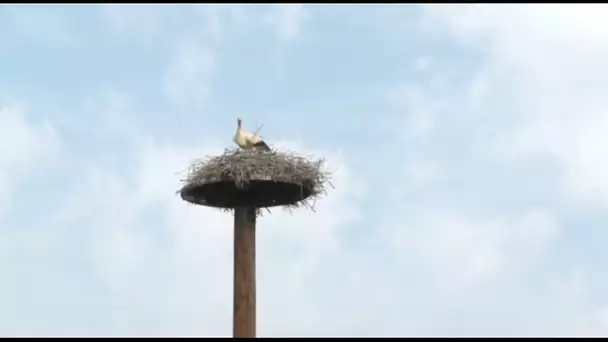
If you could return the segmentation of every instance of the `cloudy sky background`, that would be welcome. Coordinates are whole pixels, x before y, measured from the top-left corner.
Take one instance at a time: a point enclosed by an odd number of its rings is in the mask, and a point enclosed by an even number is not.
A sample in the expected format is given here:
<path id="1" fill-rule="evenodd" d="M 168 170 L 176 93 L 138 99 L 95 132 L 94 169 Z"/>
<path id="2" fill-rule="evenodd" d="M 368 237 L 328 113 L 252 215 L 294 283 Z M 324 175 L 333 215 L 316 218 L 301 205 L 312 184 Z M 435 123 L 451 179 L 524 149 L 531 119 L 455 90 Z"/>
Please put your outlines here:
<path id="1" fill-rule="evenodd" d="M 182 170 L 192 159 L 219 152 L 230 145 L 238 116 L 250 130 L 263 123 L 263 135 L 273 146 L 328 157 L 336 188 L 317 205 L 317 212 L 298 211 L 291 214 L 276 210 L 258 221 L 258 330 L 259 336 L 608 335 L 608 229 L 608 67 L 608 6 L 598 5 L 441 6 L 384 5 L 190 6 L 0 6 L 0 314 L 0 335 L 176 335 L 231 336 L 232 305 L 231 215 L 185 204 L 176 195 Z"/>

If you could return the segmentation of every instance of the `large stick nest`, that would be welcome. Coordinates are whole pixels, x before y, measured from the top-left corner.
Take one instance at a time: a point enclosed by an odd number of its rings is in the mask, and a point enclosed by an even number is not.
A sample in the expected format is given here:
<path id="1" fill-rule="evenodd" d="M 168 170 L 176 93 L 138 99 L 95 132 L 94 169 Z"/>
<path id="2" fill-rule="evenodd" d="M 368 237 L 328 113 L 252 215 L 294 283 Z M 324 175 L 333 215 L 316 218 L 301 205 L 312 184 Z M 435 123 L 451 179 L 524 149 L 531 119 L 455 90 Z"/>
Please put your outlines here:
<path id="1" fill-rule="evenodd" d="M 326 193 L 326 184 L 331 184 L 329 179 L 330 173 L 322 170 L 325 160 L 299 156 L 293 153 L 274 151 L 270 152 L 250 150 L 237 150 L 225 150 L 222 155 L 194 161 L 188 168 L 188 175 L 182 188 L 178 192 L 183 200 L 194 204 L 230 210 L 239 207 L 267 208 L 277 206 L 286 206 L 290 208 L 306 206 L 314 210 L 314 204 L 318 197 Z"/>

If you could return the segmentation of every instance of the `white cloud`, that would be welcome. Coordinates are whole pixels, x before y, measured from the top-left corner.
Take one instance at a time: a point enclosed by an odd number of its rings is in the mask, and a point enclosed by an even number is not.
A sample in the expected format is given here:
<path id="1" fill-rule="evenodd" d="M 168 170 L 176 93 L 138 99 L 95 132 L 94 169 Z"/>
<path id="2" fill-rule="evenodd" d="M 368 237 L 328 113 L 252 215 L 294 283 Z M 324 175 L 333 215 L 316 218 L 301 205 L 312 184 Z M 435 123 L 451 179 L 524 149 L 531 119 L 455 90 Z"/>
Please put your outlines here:
<path id="1" fill-rule="evenodd" d="M 431 61 L 426 57 L 418 57 L 415 64 L 417 71 L 418 71 L 422 72 L 427 70 L 430 66 L 431 65 Z"/>
<path id="2" fill-rule="evenodd" d="M 458 214 L 446 208 L 425 206 L 418 206 L 414 210 L 415 214 L 405 216 L 403 223 L 394 227 L 390 240 L 396 255 L 400 258 L 417 260 L 417 269 L 433 279 L 431 282 L 447 293 L 452 293 L 456 296 L 471 296 L 484 286 L 495 286 L 500 283 L 518 279 L 527 274 L 534 265 L 525 265 L 528 258 L 536 263 L 543 257 L 559 232 L 559 221 L 551 214 L 541 210 L 531 210 L 520 216 L 483 219 L 479 218 L 470 218 L 462 214 Z"/>
<path id="3" fill-rule="evenodd" d="M 209 88 L 207 82 L 215 64 L 215 55 L 213 50 L 194 39 L 186 39 L 178 43 L 175 55 L 165 75 L 165 90 L 170 100 L 181 106 L 194 105 L 200 105 L 205 103 L 209 95 Z"/>
<path id="4" fill-rule="evenodd" d="M 55 137 L 51 126 L 47 122 L 33 127 L 26 120 L 24 109 L 19 106 L 12 106 L 0 109 L 0 125 L 2 141 L 2 146 L 0 149 L 0 166 L 3 170 L 7 171 L 15 167 L 23 166 L 37 156 L 53 148 L 53 143 L 49 144 Z"/>
<path id="5" fill-rule="evenodd" d="M 608 102 L 603 95 L 608 87 L 608 74 L 603 66 L 608 53 L 608 26 L 600 18 L 608 12 L 608 6 L 585 6 L 563 5 L 551 6 L 511 5 L 507 6 L 469 6 L 465 8 L 445 7 L 428 9 L 432 19 L 442 23 L 464 43 L 488 52 L 484 56 L 483 65 L 471 89 L 470 98 L 477 110 L 490 117 L 509 116 L 514 121 L 502 127 L 500 133 L 485 137 L 480 142 L 489 154 L 509 161 L 541 155 L 551 156 L 564 168 L 564 192 L 576 199 L 592 201 L 603 206 L 608 205 L 608 160 L 601 147 L 608 144 L 605 110 L 608 106 Z"/>
<path id="6" fill-rule="evenodd" d="M 409 84 L 405 84 L 394 87 L 388 94 L 387 98 L 393 105 L 401 111 L 402 121 L 398 127 L 400 128 L 400 138 L 411 139 L 421 138 L 431 133 L 435 127 L 435 118 L 438 107 L 437 103 L 431 98 L 430 94 L 426 93 L 422 87 Z"/>
<path id="7" fill-rule="evenodd" d="M 11 189 L 26 175 L 29 167 L 39 168 L 43 165 L 48 164 L 51 159 L 50 157 L 59 151 L 60 142 L 49 122 L 32 124 L 26 120 L 25 109 L 17 104 L 7 107 L 0 108 L 0 211 L 7 208 L 10 203 L 9 198 Z"/>
<path id="8" fill-rule="evenodd" d="M 411 157 L 410 160 L 406 162 L 405 169 L 405 175 L 407 180 L 420 187 L 435 183 L 441 175 L 441 172 L 436 164 L 428 161 L 422 160 L 413 160 Z"/>
<path id="9" fill-rule="evenodd" d="M 301 30 L 301 26 L 302 26 L 306 16 L 306 12 L 304 6 L 301 4 L 282 4 L 277 6 L 276 11 L 277 13 L 271 17 L 270 22 L 274 24 L 277 36 L 281 42 L 288 43 L 297 37 Z"/>

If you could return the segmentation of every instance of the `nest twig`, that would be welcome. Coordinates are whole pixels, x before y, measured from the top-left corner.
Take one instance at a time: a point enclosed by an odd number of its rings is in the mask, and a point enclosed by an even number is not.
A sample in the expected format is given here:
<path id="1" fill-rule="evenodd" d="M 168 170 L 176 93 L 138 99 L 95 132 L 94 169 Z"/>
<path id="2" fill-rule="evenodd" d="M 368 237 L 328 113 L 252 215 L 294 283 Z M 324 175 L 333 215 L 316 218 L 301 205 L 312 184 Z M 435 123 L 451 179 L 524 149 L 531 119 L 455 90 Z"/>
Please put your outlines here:
<path id="1" fill-rule="evenodd" d="M 320 196 L 326 194 L 326 184 L 332 186 L 329 172 L 322 170 L 325 160 L 301 156 L 289 152 L 277 151 L 267 152 L 251 150 L 228 149 L 221 155 L 195 160 L 188 168 L 188 175 L 186 179 L 181 181 L 185 184 L 178 192 L 184 200 L 194 204 L 204 205 L 227 210 L 231 210 L 239 206 L 252 206 L 258 209 L 276 206 L 285 206 L 288 210 L 304 206 L 314 211 L 314 205 Z"/>

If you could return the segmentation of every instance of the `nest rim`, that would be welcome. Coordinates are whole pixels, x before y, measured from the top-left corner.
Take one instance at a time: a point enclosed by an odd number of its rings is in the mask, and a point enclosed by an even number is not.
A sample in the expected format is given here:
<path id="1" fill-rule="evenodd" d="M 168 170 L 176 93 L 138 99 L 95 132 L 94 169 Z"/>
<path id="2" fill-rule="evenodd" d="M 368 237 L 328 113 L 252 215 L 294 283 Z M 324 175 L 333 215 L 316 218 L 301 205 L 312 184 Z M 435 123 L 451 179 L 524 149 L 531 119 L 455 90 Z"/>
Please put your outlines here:
<path id="1" fill-rule="evenodd" d="M 255 208 L 267 208 L 281 206 L 289 206 L 300 201 L 304 201 L 312 195 L 312 188 L 295 183 L 281 181 L 263 180 L 251 180 L 245 187 L 241 188 L 236 185 L 233 181 L 224 181 L 212 182 L 204 184 L 189 184 L 183 187 L 180 193 L 182 199 L 192 204 L 216 208 L 229 209 L 233 209 L 241 207 L 249 207 L 253 203 Z M 224 194 L 221 196 L 215 196 L 219 192 Z"/>

